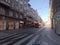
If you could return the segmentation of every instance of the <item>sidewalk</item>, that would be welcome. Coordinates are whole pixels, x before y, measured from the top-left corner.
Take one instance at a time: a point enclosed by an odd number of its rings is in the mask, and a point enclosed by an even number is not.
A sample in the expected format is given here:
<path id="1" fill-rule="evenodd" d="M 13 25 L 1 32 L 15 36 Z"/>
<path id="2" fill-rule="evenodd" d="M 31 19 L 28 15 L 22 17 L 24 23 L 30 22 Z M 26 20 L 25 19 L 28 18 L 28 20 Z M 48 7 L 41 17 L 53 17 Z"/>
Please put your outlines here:
<path id="1" fill-rule="evenodd" d="M 34 33 L 41 30 L 39 29 L 41 28 L 24 28 L 26 29 L 14 30 L 8 30 L 0 31 L 0 38 L 6 37 L 11 35 L 18 34 L 26 33 L 30 33 L 30 34 Z"/>

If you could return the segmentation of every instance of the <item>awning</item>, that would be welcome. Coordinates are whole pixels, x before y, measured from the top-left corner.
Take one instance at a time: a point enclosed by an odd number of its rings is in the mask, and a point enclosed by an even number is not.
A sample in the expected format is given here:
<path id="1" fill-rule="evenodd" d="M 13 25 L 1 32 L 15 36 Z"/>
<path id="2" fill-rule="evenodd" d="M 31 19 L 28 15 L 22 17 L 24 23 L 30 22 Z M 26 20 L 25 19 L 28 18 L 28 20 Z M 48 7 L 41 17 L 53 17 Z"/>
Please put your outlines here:
<path id="1" fill-rule="evenodd" d="M 25 23 L 22 21 L 20 21 L 20 23 Z"/>

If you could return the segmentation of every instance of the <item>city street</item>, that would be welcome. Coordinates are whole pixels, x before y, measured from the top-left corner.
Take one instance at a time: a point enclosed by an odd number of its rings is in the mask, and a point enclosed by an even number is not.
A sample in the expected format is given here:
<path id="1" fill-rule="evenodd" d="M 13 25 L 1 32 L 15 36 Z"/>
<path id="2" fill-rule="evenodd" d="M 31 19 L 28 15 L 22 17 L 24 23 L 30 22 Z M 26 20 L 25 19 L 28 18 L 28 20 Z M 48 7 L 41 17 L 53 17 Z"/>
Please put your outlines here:
<path id="1" fill-rule="evenodd" d="M 2 31 L 0 32 L 0 45 L 60 45 L 60 37 L 54 33 L 54 31 L 48 28 L 44 27 L 44 28 L 29 28 L 29 29 L 24 29 L 25 30 L 21 29 L 21 30 L 14 30 L 12 31 L 11 29 L 10 31 L 4 31 L 3 32 Z M 22 31 L 23 30 L 23 31 Z"/>
<path id="2" fill-rule="evenodd" d="M 0 0 L 0 45 L 60 45 L 60 0 L 37 0 L 39 1 L 35 0 Z"/>

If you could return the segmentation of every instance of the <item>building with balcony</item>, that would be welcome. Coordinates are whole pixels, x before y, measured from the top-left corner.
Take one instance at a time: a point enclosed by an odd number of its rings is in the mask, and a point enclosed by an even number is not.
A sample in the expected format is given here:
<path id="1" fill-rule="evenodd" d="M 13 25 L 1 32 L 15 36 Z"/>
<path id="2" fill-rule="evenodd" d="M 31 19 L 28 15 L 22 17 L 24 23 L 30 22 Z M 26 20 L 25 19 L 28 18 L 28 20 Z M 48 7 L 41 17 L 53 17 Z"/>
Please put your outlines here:
<path id="1" fill-rule="evenodd" d="M 23 11 L 25 10 L 23 6 L 24 6 L 24 3 L 22 4 L 22 6 L 20 5 L 20 2 L 19 2 L 20 0 L 0 0 L 0 16 L 1 18 L 0 18 L 0 30 L 12 30 L 12 29 L 19 29 L 20 27 L 23 27 L 23 23 L 25 22 L 23 21 L 24 12 Z M 27 5 L 29 1 L 28 0 L 24 0 L 26 4 L 25 5 Z M 22 1 L 22 0 L 21 0 Z"/>
<path id="2" fill-rule="evenodd" d="M 32 7 L 31 9 L 31 6 L 28 2 L 31 0 L 0 0 L 0 30 L 11 30 L 15 29 L 15 30 L 25 27 L 29 27 L 30 25 L 34 25 L 31 23 L 37 21 L 38 23 L 37 19 L 38 13 L 37 15 L 36 9 L 35 11 Z"/>

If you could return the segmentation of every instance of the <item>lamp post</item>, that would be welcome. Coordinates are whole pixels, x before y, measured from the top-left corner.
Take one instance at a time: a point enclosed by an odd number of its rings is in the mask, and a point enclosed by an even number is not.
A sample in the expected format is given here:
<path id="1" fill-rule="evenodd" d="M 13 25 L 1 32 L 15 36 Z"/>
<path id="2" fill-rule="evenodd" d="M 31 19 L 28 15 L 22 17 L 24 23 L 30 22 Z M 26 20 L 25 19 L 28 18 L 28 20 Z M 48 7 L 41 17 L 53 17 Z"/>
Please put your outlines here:
<path id="1" fill-rule="evenodd" d="M 24 11 L 23 22 L 24 20 L 24 29 L 26 26 L 26 15 Z"/>
<path id="2" fill-rule="evenodd" d="M 26 8 L 24 6 L 27 4 L 24 4 L 24 0 L 23 0 L 23 15 L 24 27 L 23 25 L 24 29 L 26 27 L 25 23 L 26 25 L 26 12 L 24 8 Z"/>

